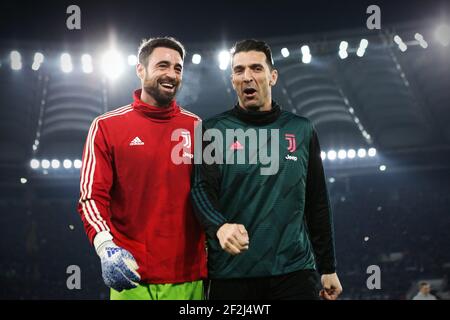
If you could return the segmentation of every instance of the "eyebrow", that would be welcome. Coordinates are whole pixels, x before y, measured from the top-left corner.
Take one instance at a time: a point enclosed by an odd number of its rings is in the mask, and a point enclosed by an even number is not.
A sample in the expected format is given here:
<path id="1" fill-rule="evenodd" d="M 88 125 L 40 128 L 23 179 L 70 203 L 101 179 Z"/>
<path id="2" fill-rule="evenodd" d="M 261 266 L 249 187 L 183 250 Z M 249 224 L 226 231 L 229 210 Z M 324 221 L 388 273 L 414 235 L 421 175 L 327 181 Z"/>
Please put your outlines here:
<path id="1" fill-rule="evenodd" d="M 171 65 L 171 62 L 167 60 L 162 60 L 160 61 L 159 61 L 154 65 L 165 64 Z M 183 68 L 183 65 L 179 63 L 177 63 L 176 62 L 175 67 L 179 67 Z"/>
<path id="2" fill-rule="evenodd" d="M 262 64 L 258 63 L 252 63 L 254 64 L 250 64 L 249 67 L 252 68 L 260 67 L 264 68 L 264 66 Z M 241 68 L 244 68 L 244 66 L 242 65 L 237 65 L 233 67 L 233 71 L 234 70 Z"/>

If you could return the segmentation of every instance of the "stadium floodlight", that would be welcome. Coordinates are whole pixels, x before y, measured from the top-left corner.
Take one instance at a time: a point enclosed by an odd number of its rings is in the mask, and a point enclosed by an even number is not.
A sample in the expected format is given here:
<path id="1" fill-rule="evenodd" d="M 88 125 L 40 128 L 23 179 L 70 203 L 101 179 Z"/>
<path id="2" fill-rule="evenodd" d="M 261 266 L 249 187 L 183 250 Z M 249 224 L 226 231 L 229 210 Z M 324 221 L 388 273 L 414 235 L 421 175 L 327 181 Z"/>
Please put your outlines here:
<path id="1" fill-rule="evenodd" d="M 349 112 L 352 114 L 354 114 L 354 110 L 351 106 L 349 109 Z"/>
<path id="2" fill-rule="evenodd" d="M 48 169 L 50 166 L 50 161 L 46 159 L 43 159 L 41 162 L 41 167 L 44 169 Z"/>
<path id="3" fill-rule="evenodd" d="M 337 156 L 338 154 L 338 158 L 342 160 L 345 159 L 346 159 L 347 155 L 347 154 L 346 150 L 341 149 L 340 151 L 339 149 Z"/>
<path id="4" fill-rule="evenodd" d="M 289 57 L 290 53 L 288 49 L 289 48 L 282 48 L 281 51 L 282 56 L 285 58 Z"/>
<path id="5" fill-rule="evenodd" d="M 75 159 L 73 163 L 74 167 L 74 168 L 79 169 L 81 168 L 82 164 L 81 160 L 77 159 L 76 160 Z"/>
<path id="6" fill-rule="evenodd" d="M 375 157 L 375 156 L 377 152 L 375 148 L 370 148 L 368 151 L 368 156 L 371 157 Z"/>
<path id="7" fill-rule="evenodd" d="M 310 49 L 308 45 L 303 45 L 301 48 L 302 55 L 310 55 Z"/>
<path id="8" fill-rule="evenodd" d="M 353 149 L 349 149 L 347 152 L 347 158 L 351 159 L 355 158 L 356 154 L 356 151 Z"/>
<path id="9" fill-rule="evenodd" d="M 361 47 L 360 46 L 357 50 L 356 55 L 359 57 L 363 57 L 365 52 L 365 49 Z"/>
<path id="10" fill-rule="evenodd" d="M 129 55 L 127 59 L 129 65 L 132 66 L 136 66 L 138 62 L 137 56 L 133 54 L 131 55 Z"/>
<path id="11" fill-rule="evenodd" d="M 405 52 L 407 49 L 407 45 L 404 43 L 400 43 L 399 45 L 399 49 L 403 52 Z"/>
<path id="12" fill-rule="evenodd" d="M 334 183 L 335 182 L 335 178 L 334 177 L 330 177 L 328 181 L 331 183 Z"/>
<path id="13" fill-rule="evenodd" d="M 360 41 L 359 48 L 365 49 L 364 50 L 368 47 L 368 43 L 369 43 L 367 39 L 363 39 Z"/>
<path id="14" fill-rule="evenodd" d="M 223 50 L 219 53 L 218 57 L 219 61 L 219 67 L 221 70 L 225 70 L 227 69 L 230 62 L 230 52 L 227 50 Z"/>
<path id="15" fill-rule="evenodd" d="M 54 169 L 58 169 L 60 166 L 60 161 L 56 159 L 53 159 L 51 162 L 51 167 Z"/>
<path id="16" fill-rule="evenodd" d="M 366 157 L 366 153 L 367 153 L 365 149 L 364 148 L 360 148 L 357 153 L 357 154 L 359 158 L 363 158 Z"/>
<path id="17" fill-rule="evenodd" d="M 68 53 L 63 53 L 60 60 L 61 62 L 61 68 L 64 73 L 68 73 L 72 72 L 73 68 L 71 57 Z"/>
<path id="18" fill-rule="evenodd" d="M 117 51 L 113 49 L 111 49 L 104 53 L 101 64 L 103 73 L 110 79 L 112 80 L 116 79 L 122 74 L 124 67 L 124 62 L 121 54 Z"/>
<path id="19" fill-rule="evenodd" d="M 70 169 L 72 166 L 72 161 L 68 159 L 65 159 L 63 162 L 63 167 L 66 169 Z"/>
<path id="20" fill-rule="evenodd" d="M 339 51 L 338 54 L 341 59 L 345 59 L 349 56 L 348 55 L 347 51 Z"/>
<path id="21" fill-rule="evenodd" d="M 302 62 L 306 64 L 309 64 L 311 62 L 312 58 L 312 57 L 310 53 L 310 49 L 308 45 L 304 45 L 301 47 L 302 57 Z"/>
<path id="22" fill-rule="evenodd" d="M 386 166 L 384 165 L 380 165 L 379 170 L 381 171 L 385 171 L 386 170 Z"/>
<path id="23" fill-rule="evenodd" d="M 199 54 L 194 54 L 192 57 L 192 63 L 195 64 L 200 64 L 201 60 L 201 55 Z"/>
<path id="24" fill-rule="evenodd" d="M 27 179 L 23 177 L 21 177 L 20 180 L 21 184 L 23 184 L 27 183 Z"/>
<path id="25" fill-rule="evenodd" d="M 33 169 L 38 169 L 40 165 L 40 162 L 36 159 L 32 159 L 30 162 L 30 167 Z"/>
<path id="26" fill-rule="evenodd" d="M 321 151 L 321 159 L 324 160 L 326 159 L 326 153 L 323 151 Z"/>
<path id="27" fill-rule="evenodd" d="M 396 35 L 393 39 L 396 44 L 400 45 L 402 42 L 403 44 L 403 42 L 400 36 Z"/>
<path id="28" fill-rule="evenodd" d="M 347 51 L 348 47 L 348 42 L 346 41 L 341 41 L 339 47 L 339 51 Z"/>
<path id="29" fill-rule="evenodd" d="M 425 49 L 426 48 L 428 47 L 428 43 L 424 40 L 423 35 L 419 34 L 421 33 L 416 33 L 414 36 L 414 37 L 418 42 L 421 47 Z"/>
<path id="30" fill-rule="evenodd" d="M 330 150 L 329 152 L 328 150 L 327 157 L 328 159 L 332 161 L 334 161 L 335 160 L 337 155 L 336 156 L 336 151 L 332 150 Z"/>
<path id="31" fill-rule="evenodd" d="M 302 62 L 306 64 L 309 64 L 311 62 L 312 58 L 312 56 L 310 55 L 304 55 L 302 58 Z"/>
<path id="32" fill-rule="evenodd" d="M 36 52 L 34 56 L 34 60 L 32 65 L 32 69 L 35 71 L 37 71 L 40 67 L 44 60 L 44 55 L 42 53 L 38 52 Z"/>
<path id="33" fill-rule="evenodd" d="M 17 51 L 15 50 L 10 53 L 11 70 L 21 70 L 22 68 L 21 54 Z"/>
<path id="34" fill-rule="evenodd" d="M 83 54 L 81 58 L 82 65 L 82 69 L 84 73 L 88 73 L 88 74 L 93 72 L 93 70 L 92 57 L 88 54 Z"/>
<path id="35" fill-rule="evenodd" d="M 443 24 L 439 26 L 438 26 L 435 31 L 435 37 L 438 42 L 443 46 L 446 47 L 449 45 L 450 41 L 450 27 L 447 25 Z"/>
<path id="36" fill-rule="evenodd" d="M 40 52 L 36 52 L 34 56 L 34 62 L 39 64 L 43 63 L 44 59 L 44 55 Z"/>

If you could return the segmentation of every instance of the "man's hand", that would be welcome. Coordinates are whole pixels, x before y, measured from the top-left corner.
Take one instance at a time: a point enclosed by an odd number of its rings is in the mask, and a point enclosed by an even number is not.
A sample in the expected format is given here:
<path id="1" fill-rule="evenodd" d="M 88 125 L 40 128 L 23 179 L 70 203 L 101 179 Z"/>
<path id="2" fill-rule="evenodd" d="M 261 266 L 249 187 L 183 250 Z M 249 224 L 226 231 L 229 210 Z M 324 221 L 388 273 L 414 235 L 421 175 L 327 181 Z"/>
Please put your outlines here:
<path id="1" fill-rule="evenodd" d="M 249 237 L 247 232 L 245 228 L 242 224 L 230 224 L 226 223 L 220 227 L 216 234 L 219 240 L 222 249 L 232 255 L 236 255 L 248 250 L 249 246 Z"/>
<path id="2" fill-rule="evenodd" d="M 321 281 L 323 289 L 320 291 L 320 295 L 323 299 L 330 300 L 336 300 L 343 290 L 337 275 L 338 274 L 334 273 L 332 274 L 323 274 L 321 278 Z"/>
<path id="3" fill-rule="evenodd" d="M 102 276 L 104 281 L 107 286 L 116 290 L 117 291 L 121 291 L 125 289 L 131 289 L 137 287 L 140 276 L 137 271 L 138 266 L 134 258 L 130 252 L 118 246 L 113 241 L 109 240 L 103 243 L 97 248 L 97 252 L 101 260 Z"/>

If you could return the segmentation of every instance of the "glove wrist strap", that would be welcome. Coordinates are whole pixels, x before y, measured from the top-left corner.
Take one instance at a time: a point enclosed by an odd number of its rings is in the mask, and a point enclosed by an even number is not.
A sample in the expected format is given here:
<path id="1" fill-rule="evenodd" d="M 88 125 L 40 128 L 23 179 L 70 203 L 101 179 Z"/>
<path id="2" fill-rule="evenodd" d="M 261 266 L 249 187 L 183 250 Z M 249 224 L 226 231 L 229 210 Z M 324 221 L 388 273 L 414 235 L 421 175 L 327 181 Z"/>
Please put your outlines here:
<path id="1" fill-rule="evenodd" d="M 101 249 L 105 246 L 103 245 L 110 241 L 112 242 L 113 237 L 112 236 L 108 231 L 102 231 L 98 233 L 97 234 L 94 239 L 93 244 L 96 251 L 99 256 L 100 256 Z"/>

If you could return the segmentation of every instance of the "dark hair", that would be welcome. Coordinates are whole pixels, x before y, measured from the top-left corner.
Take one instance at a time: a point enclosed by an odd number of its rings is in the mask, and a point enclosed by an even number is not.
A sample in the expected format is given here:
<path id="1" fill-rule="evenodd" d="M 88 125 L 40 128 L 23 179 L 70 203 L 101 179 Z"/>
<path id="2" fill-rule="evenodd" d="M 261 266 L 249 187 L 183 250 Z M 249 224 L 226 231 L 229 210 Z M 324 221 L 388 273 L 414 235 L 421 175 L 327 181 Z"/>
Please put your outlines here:
<path id="1" fill-rule="evenodd" d="M 138 60 L 141 65 L 147 66 L 149 56 L 151 55 L 155 48 L 162 47 L 172 49 L 177 51 L 180 55 L 183 61 L 185 57 L 185 50 L 183 45 L 179 41 L 172 37 L 156 37 L 158 38 L 153 38 L 146 40 L 144 39 L 141 44 L 138 51 Z"/>
<path id="2" fill-rule="evenodd" d="M 425 281 L 421 281 L 419 284 L 420 289 L 421 288 L 425 286 L 429 286 L 429 283 Z"/>
<path id="3" fill-rule="evenodd" d="M 271 50 L 269 46 L 266 42 L 252 39 L 248 39 L 246 40 L 242 40 L 238 42 L 236 42 L 231 51 L 232 53 L 232 58 L 234 58 L 235 54 L 239 53 L 240 52 L 257 51 L 262 52 L 264 53 L 266 57 L 266 61 L 271 70 L 275 69 L 274 68 L 274 63 L 272 58 L 272 54 Z"/>

